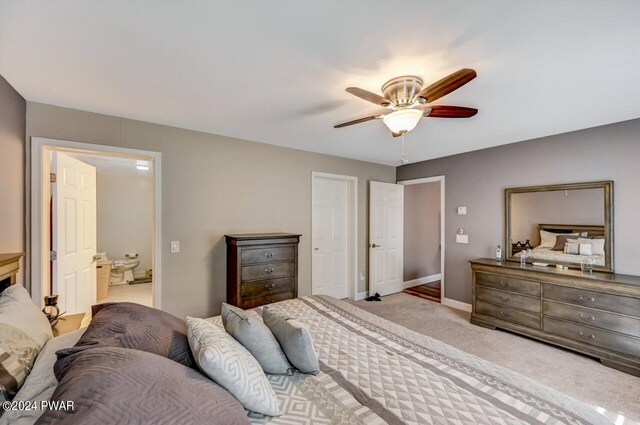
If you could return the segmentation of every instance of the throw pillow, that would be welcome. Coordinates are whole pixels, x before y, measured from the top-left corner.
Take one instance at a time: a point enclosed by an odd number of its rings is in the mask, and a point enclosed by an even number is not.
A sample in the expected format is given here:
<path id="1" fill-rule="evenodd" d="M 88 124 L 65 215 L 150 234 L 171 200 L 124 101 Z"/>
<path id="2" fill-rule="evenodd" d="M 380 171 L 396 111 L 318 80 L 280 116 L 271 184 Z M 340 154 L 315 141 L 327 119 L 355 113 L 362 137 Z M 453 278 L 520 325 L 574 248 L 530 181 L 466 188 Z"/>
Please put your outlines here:
<path id="1" fill-rule="evenodd" d="M 270 416 L 280 416 L 281 412 L 276 395 L 258 361 L 239 343 L 223 329 L 203 319 L 187 317 L 188 337 L 191 348 L 196 361 L 201 370 L 214 381 L 226 389 L 239 400 L 242 405 L 248 410 Z"/>
<path id="2" fill-rule="evenodd" d="M 118 347 L 141 350 L 168 358 L 189 367 L 196 367 L 192 356 L 187 337 L 187 329 L 185 321 L 160 310 L 134 303 L 122 302 L 124 303 L 109 303 L 92 306 L 92 321 L 83 335 L 74 347 L 61 350 L 57 352 L 59 358 L 84 350 L 97 347 Z"/>
<path id="3" fill-rule="evenodd" d="M 36 341 L 24 332 L 17 328 L 4 324 L 0 324 L 0 401 L 4 401 L 11 400 L 19 390 L 29 374 L 40 349 Z"/>
<path id="4" fill-rule="evenodd" d="M 274 313 L 266 306 L 262 312 L 264 322 L 270 329 L 282 348 L 289 361 L 302 373 L 317 373 L 320 371 L 318 358 L 314 350 L 312 338 L 308 330 L 298 321 L 281 317 Z"/>
<path id="5" fill-rule="evenodd" d="M 16 328 L 28 335 L 35 341 L 40 349 L 44 346 L 47 341 L 53 337 L 52 329 L 48 320 L 42 311 L 34 304 L 29 293 L 22 285 L 14 284 L 5 289 L 0 296 L 0 322 Z"/>
<path id="6" fill-rule="evenodd" d="M 259 315 L 253 311 L 247 311 L 231 305 L 223 303 L 221 316 L 225 330 L 246 348 L 260 364 L 264 372 L 271 374 L 291 374 L 291 367 L 278 342 L 270 330 L 263 322 Z"/>

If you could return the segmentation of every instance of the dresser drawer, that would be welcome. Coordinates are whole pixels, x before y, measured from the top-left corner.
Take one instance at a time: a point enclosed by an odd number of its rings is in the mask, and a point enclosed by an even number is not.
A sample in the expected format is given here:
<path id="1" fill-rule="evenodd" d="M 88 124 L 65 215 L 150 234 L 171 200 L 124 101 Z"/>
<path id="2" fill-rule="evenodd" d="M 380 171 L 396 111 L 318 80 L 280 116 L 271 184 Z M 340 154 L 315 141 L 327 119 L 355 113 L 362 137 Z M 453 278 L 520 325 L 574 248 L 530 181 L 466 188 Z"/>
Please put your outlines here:
<path id="1" fill-rule="evenodd" d="M 295 277 L 286 277 L 277 279 L 246 282 L 241 283 L 241 298 L 254 298 L 282 292 L 290 292 L 295 290 Z"/>
<path id="2" fill-rule="evenodd" d="M 616 295 L 608 294 L 601 292 L 592 291 L 569 287 L 564 287 L 548 284 L 544 284 L 543 295 L 544 299 L 555 300 L 602 310 L 631 315 L 631 316 L 640 317 L 640 299 Z"/>
<path id="3" fill-rule="evenodd" d="M 475 306 L 475 313 L 493 317 L 502 320 L 518 324 L 535 329 L 540 329 L 540 316 L 536 314 L 525 312 L 511 308 L 492 304 L 481 301 L 476 301 Z"/>
<path id="4" fill-rule="evenodd" d="M 640 319 L 585 307 L 544 300 L 543 315 L 566 320 L 592 327 L 613 331 L 638 337 L 640 337 Z"/>
<path id="5" fill-rule="evenodd" d="M 262 297 L 246 299 L 242 299 L 239 307 L 243 309 L 249 309 L 257 307 L 263 305 L 286 300 L 294 298 L 294 292 L 285 292 L 283 293 L 269 295 Z"/>
<path id="6" fill-rule="evenodd" d="M 481 300 L 509 307 L 517 308 L 535 313 L 540 313 L 540 299 L 518 294 L 480 286 L 476 286 L 476 297 Z"/>
<path id="7" fill-rule="evenodd" d="M 279 277 L 292 276 L 295 274 L 295 262 L 281 262 L 279 263 L 267 263 L 260 265 L 246 266 L 242 267 L 241 276 L 242 281 L 248 281 L 261 279 L 261 280 Z"/>
<path id="8" fill-rule="evenodd" d="M 476 280 L 476 284 L 508 291 L 529 295 L 536 296 L 540 296 L 540 283 L 535 281 L 526 280 L 503 276 L 478 272 L 475 274 Z"/>
<path id="9" fill-rule="evenodd" d="M 562 321 L 547 317 L 543 318 L 543 331 L 565 337 L 577 341 L 634 356 L 640 356 L 640 339 L 618 334 L 604 330 L 592 328 L 587 326 Z"/>
<path id="10" fill-rule="evenodd" d="M 295 246 L 285 246 L 283 247 L 259 248 L 243 248 L 241 254 L 241 260 L 243 265 L 261 263 L 267 263 L 281 261 L 293 261 L 295 257 Z"/>

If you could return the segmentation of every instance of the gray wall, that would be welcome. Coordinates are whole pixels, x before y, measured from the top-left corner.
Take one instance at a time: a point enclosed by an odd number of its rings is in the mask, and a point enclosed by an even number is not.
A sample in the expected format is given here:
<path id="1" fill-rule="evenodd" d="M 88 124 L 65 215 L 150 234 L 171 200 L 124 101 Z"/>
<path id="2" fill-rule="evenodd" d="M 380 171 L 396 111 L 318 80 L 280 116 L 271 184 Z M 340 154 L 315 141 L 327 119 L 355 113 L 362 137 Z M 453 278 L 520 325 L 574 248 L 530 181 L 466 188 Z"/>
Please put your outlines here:
<path id="1" fill-rule="evenodd" d="M 126 253 L 138 253 L 140 264 L 134 271 L 135 278 L 144 276 L 145 270 L 152 267 L 153 236 L 154 194 L 154 179 L 152 174 L 146 175 L 137 175 L 133 173 L 101 172 L 98 168 L 96 177 L 97 189 L 97 245 L 98 251 L 107 251 L 107 255 L 111 260 L 124 259 Z"/>
<path id="2" fill-rule="evenodd" d="M 435 182 L 404 186 L 404 282 L 439 274 L 441 265 L 440 250 L 440 182 Z"/>
<path id="3" fill-rule="evenodd" d="M 512 187 L 609 180 L 614 180 L 615 260 L 615 272 L 640 275 L 640 267 L 638 241 L 640 237 L 640 177 L 638 172 L 640 155 L 640 119 L 619 123 L 583 130 L 402 166 L 397 169 L 397 181 L 441 175 L 446 175 L 445 192 L 446 199 L 445 230 L 445 289 L 447 297 L 464 302 L 471 302 L 471 275 L 468 261 L 474 258 L 493 256 L 496 245 L 504 243 L 504 189 Z M 469 245 L 455 244 L 455 232 L 461 226 L 469 236 Z M 456 206 L 468 206 L 468 215 L 459 217 L 456 213 Z"/>
<path id="4" fill-rule="evenodd" d="M 22 252 L 25 246 L 24 205 L 24 155 L 26 101 L 22 97 L 4 78 L 0 75 L 0 253 Z M 18 277 L 18 282 L 23 283 L 24 262 Z"/>
<path id="5" fill-rule="evenodd" d="M 539 224 L 595 225 L 604 226 L 605 219 L 604 196 L 604 189 L 584 189 L 565 191 L 528 192 L 512 194 L 511 207 L 511 221 L 512 241 L 518 241 L 525 242 L 528 238 L 535 247 L 540 244 Z"/>
<path id="6" fill-rule="evenodd" d="M 358 270 L 367 273 L 367 184 L 369 180 L 393 182 L 396 170 L 392 167 L 284 148 L 155 124 L 29 102 L 27 106 L 27 137 L 36 136 L 162 152 L 162 210 L 163 232 L 162 308 L 181 317 L 186 315 L 203 316 L 217 314 L 226 295 L 226 252 L 223 234 L 228 233 L 282 231 L 301 233 L 299 264 L 299 294 L 311 294 L 311 192 L 311 171 L 317 171 L 358 176 Z M 181 240 L 181 253 L 171 255 L 168 244 L 172 240 Z M 360 281 L 358 291 L 365 291 L 365 281 Z"/>

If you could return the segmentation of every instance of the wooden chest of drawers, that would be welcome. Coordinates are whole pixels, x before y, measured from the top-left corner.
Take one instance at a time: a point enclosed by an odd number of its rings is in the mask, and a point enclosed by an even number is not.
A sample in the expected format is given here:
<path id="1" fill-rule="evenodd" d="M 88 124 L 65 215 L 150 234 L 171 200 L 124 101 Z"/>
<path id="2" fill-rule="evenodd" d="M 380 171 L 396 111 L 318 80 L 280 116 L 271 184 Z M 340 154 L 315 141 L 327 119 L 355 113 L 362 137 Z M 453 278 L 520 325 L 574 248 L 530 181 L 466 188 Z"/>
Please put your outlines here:
<path id="1" fill-rule="evenodd" d="M 640 277 L 598 272 L 586 274 L 573 270 L 560 271 L 554 268 L 536 268 L 532 266 L 520 267 L 519 263 L 480 259 L 472 261 L 473 283 L 473 307 L 471 322 L 484 327 L 505 329 L 599 358 L 603 364 L 640 376 Z"/>
<path id="2" fill-rule="evenodd" d="M 279 233 L 267 234 L 241 234 L 225 235 L 227 246 L 227 303 L 246 309 L 297 297 L 298 277 L 298 252 L 299 234 Z"/>

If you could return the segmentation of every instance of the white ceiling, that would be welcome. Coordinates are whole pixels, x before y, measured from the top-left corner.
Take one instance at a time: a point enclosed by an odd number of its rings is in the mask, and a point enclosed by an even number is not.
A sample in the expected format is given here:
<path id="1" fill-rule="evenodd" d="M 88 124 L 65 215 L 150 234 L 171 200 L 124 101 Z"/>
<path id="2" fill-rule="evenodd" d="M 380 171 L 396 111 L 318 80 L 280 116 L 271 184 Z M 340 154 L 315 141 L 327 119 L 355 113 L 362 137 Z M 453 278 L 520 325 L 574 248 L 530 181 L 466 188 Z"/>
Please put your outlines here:
<path id="1" fill-rule="evenodd" d="M 153 176 L 153 164 L 149 161 L 145 161 L 150 170 L 140 170 L 136 168 L 138 160 L 133 158 L 111 156 L 96 154 L 85 153 L 65 152 L 68 155 L 83 162 L 87 163 L 95 167 L 98 173 L 129 175 L 149 176 Z"/>
<path id="2" fill-rule="evenodd" d="M 383 82 L 401 74 L 416 74 L 429 83 L 465 66 L 476 69 L 478 78 L 436 103 L 479 108 L 478 116 L 467 120 L 425 119 L 406 138 L 408 158 L 412 162 L 640 117 L 640 1 L 385 1 L 369 2 L 341 1 L 173 1 L 157 2 L 47 1 L 43 2 L 0 0 L 0 73 L 28 100 L 187 128 L 283 146 L 394 165 L 398 163 L 400 147 L 379 120 L 341 129 L 332 129 L 336 123 L 373 114 L 380 109 L 343 91 L 348 86 L 358 86 L 378 93 Z"/>

